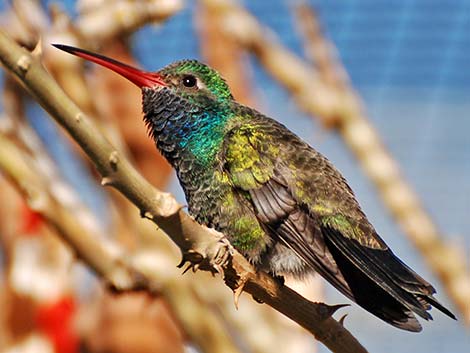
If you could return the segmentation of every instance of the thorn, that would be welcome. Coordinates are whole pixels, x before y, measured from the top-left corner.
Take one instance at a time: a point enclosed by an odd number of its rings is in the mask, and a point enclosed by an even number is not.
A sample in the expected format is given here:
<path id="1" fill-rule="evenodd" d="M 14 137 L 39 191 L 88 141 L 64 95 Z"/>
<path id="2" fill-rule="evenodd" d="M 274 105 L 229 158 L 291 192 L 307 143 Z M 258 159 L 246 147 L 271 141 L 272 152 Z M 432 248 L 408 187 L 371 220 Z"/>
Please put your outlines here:
<path id="1" fill-rule="evenodd" d="M 115 171 L 117 170 L 117 166 L 119 161 L 119 155 L 117 151 L 112 151 L 109 157 L 109 161 L 111 168 Z"/>
<path id="2" fill-rule="evenodd" d="M 281 287 L 285 285 L 285 280 L 284 276 L 279 275 L 271 274 L 272 276 L 279 286 L 281 286 Z"/>
<path id="3" fill-rule="evenodd" d="M 234 304 L 236 309 L 238 310 L 239 306 L 238 305 L 240 296 L 243 291 L 244 284 L 238 287 L 234 290 Z"/>
<path id="4" fill-rule="evenodd" d="M 35 47 L 31 53 L 32 56 L 38 58 L 42 56 L 42 37 L 39 37 L 39 38 L 38 42 L 37 42 Z"/>
<path id="5" fill-rule="evenodd" d="M 83 113 L 81 112 L 80 112 L 75 115 L 75 119 L 76 123 L 80 123 L 82 121 L 83 117 Z"/>
<path id="6" fill-rule="evenodd" d="M 344 314 L 338 321 L 344 328 L 344 322 L 346 318 L 348 315 L 349 314 Z"/>
<path id="7" fill-rule="evenodd" d="M 101 186 L 107 186 L 112 184 L 112 178 L 108 177 L 103 177 L 101 180 Z"/>
<path id="8" fill-rule="evenodd" d="M 240 296 L 243 291 L 245 285 L 248 279 L 247 277 L 242 277 L 237 284 L 237 286 L 234 290 L 234 304 L 236 309 L 238 310 L 238 305 Z"/>
<path id="9" fill-rule="evenodd" d="M 16 64 L 21 72 L 22 76 L 23 74 L 24 76 L 29 69 L 32 63 L 31 57 L 27 55 L 23 55 L 18 59 Z"/>
<path id="10" fill-rule="evenodd" d="M 120 292 L 119 290 L 114 283 L 106 281 L 104 283 L 107 290 L 112 294 L 118 294 Z"/>
<path id="11" fill-rule="evenodd" d="M 153 214 L 149 211 L 147 211 L 141 210 L 140 212 L 140 216 L 141 218 L 145 218 L 151 220 L 155 219 L 154 218 Z"/>
<path id="12" fill-rule="evenodd" d="M 193 266 L 190 262 L 184 270 L 183 269 L 182 275 L 186 274 Z"/>
<path id="13" fill-rule="evenodd" d="M 258 303 L 260 304 L 264 304 L 264 301 L 260 299 L 255 297 L 256 296 L 252 296 L 253 300 L 254 300 Z"/>
<path id="14" fill-rule="evenodd" d="M 169 217 L 176 214 L 180 211 L 182 207 L 181 206 L 171 194 L 166 192 L 157 192 L 155 196 L 155 200 L 158 204 L 159 205 L 160 215 L 163 217 Z"/>
<path id="15" fill-rule="evenodd" d="M 350 306 L 350 304 L 339 304 L 335 305 L 331 305 L 333 306 L 327 305 L 326 304 L 328 315 L 331 316 L 338 310 L 344 307 Z"/>

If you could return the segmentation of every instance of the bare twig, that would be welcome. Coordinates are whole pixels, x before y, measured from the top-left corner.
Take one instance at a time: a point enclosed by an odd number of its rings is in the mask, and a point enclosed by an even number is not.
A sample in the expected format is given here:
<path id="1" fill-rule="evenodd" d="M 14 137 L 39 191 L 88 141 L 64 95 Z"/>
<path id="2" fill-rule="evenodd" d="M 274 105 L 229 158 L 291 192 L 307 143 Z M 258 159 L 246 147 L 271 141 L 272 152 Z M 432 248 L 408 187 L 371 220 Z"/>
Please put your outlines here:
<path id="1" fill-rule="evenodd" d="M 215 256 L 222 246 L 228 246 L 215 233 L 198 224 L 184 212 L 172 196 L 155 189 L 139 175 L 135 169 L 108 143 L 92 123 L 64 94 L 43 68 L 38 59 L 20 47 L 0 31 L 0 59 L 5 67 L 13 73 L 51 116 L 70 133 L 88 155 L 103 178 L 101 183 L 115 187 L 140 209 L 142 215 L 154 221 L 180 248 L 186 257 L 190 256 L 193 261 L 199 259 L 201 269 L 214 270 Z M 338 308 L 308 301 L 287 287 L 279 285 L 274 279 L 265 273 L 256 273 L 250 264 L 238 252 L 234 251 L 231 260 L 223 263 L 223 269 L 226 280 L 237 293 L 242 289 L 299 323 L 334 352 L 367 352 L 356 339 L 340 324 L 330 316 Z"/>

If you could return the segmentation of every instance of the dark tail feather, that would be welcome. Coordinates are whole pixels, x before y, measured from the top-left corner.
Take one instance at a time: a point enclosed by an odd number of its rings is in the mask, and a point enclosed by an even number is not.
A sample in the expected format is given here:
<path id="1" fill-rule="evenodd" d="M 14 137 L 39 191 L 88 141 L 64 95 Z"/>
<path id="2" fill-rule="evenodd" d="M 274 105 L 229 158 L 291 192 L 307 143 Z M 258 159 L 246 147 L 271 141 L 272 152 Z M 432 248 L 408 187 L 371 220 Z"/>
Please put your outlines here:
<path id="1" fill-rule="evenodd" d="M 411 311 L 395 299 L 380 287 L 355 266 L 332 244 L 328 244 L 330 252 L 332 253 L 338 267 L 347 281 L 353 295 L 352 300 L 365 309 L 386 322 L 398 328 L 413 332 L 418 332 L 422 330 L 422 327 Z"/>
<path id="2" fill-rule="evenodd" d="M 425 301 L 433 306 L 449 317 L 455 320 L 457 320 L 456 316 L 440 303 L 431 295 L 427 295 L 429 296 L 422 296 L 422 297 Z"/>
<path id="3" fill-rule="evenodd" d="M 433 297 L 434 288 L 421 278 L 405 265 L 401 267 L 402 262 L 391 253 L 386 253 L 384 261 L 376 258 L 383 252 L 371 249 L 366 249 L 375 253 L 368 256 L 375 257 L 375 265 L 380 264 L 387 265 L 391 263 L 395 271 L 389 276 L 384 276 L 380 279 L 373 280 L 365 273 L 364 269 L 360 267 L 347 256 L 326 236 L 325 242 L 350 288 L 353 296 L 353 300 L 363 308 L 395 327 L 412 332 L 418 332 L 422 329 L 420 324 L 413 313 L 417 314 L 427 320 L 432 320 L 432 316 L 427 312 L 432 305 L 450 317 L 455 319 L 454 315 Z M 393 292 L 383 289 L 385 288 L 393 288 Z"/>

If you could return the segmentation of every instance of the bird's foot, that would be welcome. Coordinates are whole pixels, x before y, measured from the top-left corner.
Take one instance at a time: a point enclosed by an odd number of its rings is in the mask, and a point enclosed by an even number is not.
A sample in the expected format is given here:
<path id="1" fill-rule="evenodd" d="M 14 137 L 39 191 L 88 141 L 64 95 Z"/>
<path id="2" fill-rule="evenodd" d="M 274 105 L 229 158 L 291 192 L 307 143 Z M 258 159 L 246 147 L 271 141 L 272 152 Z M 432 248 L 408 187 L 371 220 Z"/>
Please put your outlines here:
<path id="1" fill-rule="evenodd" d="M 213 275 L 217 273 L 223 273 L 223 268 L 228 262 L 233 253 L 233 249 L 229 241 L 220 233 L 214 230 L 210 229 L 217 236 L 213 239 L 195 244 L 193 248 L 183 253 L 182 259 L 178 267 L 181 268 L 187 263 L 187 267 L 183 270 L 183 274 L 191 269 L 194 273 L 199 269 L 210 271 Z"/>

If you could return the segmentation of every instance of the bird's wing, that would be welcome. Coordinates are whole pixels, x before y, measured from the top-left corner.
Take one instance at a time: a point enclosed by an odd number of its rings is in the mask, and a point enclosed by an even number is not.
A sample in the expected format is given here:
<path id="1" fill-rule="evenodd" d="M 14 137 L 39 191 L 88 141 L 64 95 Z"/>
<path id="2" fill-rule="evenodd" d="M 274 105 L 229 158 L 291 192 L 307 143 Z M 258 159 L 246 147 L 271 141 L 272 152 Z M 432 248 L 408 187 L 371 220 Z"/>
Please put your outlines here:
<path id="1" fill-rule="evenodd" d="M 270 126 L 244 125 L 239 128 L 232 130 L 227 138 L 224 150 L 225 169 L 235 187 L 248 197 L 259 221 L 270 236 L 283 243 L 289 248 L 309 266 L 321 275 L 344 294 L 354 300 L 353 295 L 345 279 L 339 270 L 330 252 L 326 248 L 321 234 L 317 229 L 314 219 L 310 217 L 309 212 L 298 203 L 290 190 L 288 178 L 283 174 L 283 170 L 289 173 L 280 163 L 285 152 L 280 150 L 285 146 L 277 144 L 273 141 L 273 136 L 282 139 L 275 131 L 266 131 Z"/>
<path id="2" fill-rule="evenodd" d="M 362 212 L 351 190 L 344 179 L 328 161 L 295 136 L 270 120 L 268 124 L 245 125 L 231 132 L 225 147 L 225 167 L 232 180 L 234 186 L 247 194 L 258 219 L 270 236 L 280 241 L 295 252 L 305 263 L 321 275 L 345 295 L 384 320 L 398 327 L 418 332 L 421 328 L 411 311 L 426 319 L 432 319 L 427 310 L 433 305 L 450 316 L 454 316 L 433 298 L 434 288 L 397 258 L 377 234 Z"/>

